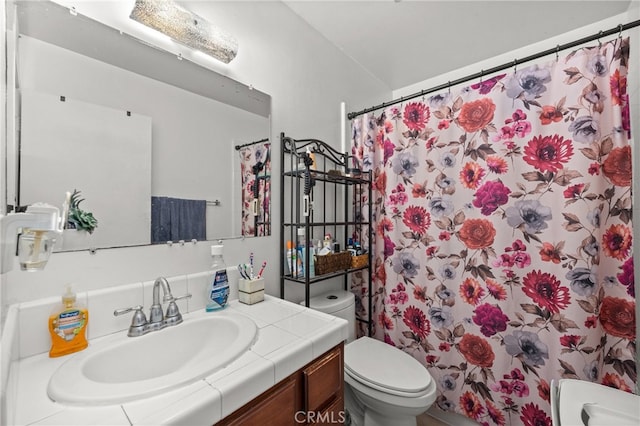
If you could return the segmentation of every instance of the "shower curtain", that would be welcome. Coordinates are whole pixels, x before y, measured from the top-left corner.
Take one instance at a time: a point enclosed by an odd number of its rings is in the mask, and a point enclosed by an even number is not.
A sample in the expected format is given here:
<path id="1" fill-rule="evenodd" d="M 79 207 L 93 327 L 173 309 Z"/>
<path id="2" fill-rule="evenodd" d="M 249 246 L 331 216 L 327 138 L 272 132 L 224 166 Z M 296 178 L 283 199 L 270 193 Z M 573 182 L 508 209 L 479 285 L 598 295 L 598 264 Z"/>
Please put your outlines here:
<path id="1" fill-rule="evenodd" d="M 359 315 L 367 317 L 365 298 L 373 297 L 374 336 L 407 352 L 424 364 L 437 384 L 437 406 L 489 425 L 550 425 L 550 380 L 568 378 L 592 381 L 631 392 L 636 381 L 634 272 L 633 268 L 630 123 L 627 90 L 629 39 L 617 39 L 578 50 L 426 98 L 407 101 L 352 120 L 352 153 L 360 167 L 373 172 L 374 245 L 372 294 L 368 294 L 364 274 L 357 275 L 351 285 L 359 300 Z"/>
<path id="2" fill-rule="evenodd" d="M 266 224 L 270 221 L 270 183 L 271 169 L 270 142 L 258 143 L 244 147 L 239 150 L 240 162 L 241 184 L 241 198 L 242 208 L 241 235 L 246 236 L 261 236 L 270 235 L 270 230 Z M 258 224 L 256 228 L 253 212 L 253 203 L 256 198 L 258 199 Z"/>

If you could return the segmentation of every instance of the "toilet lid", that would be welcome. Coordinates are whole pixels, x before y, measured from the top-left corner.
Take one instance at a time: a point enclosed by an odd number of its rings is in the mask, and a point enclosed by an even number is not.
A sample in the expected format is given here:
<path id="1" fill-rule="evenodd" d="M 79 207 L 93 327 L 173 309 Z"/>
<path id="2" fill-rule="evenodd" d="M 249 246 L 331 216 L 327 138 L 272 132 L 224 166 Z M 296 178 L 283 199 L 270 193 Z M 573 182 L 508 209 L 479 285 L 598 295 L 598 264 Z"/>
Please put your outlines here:
<path id="1" fill-rule="evenodd" d="M 419 393 L 425 391 L 429 386 L 432 379 L 427 369 L 414 358 L 401 350 L 376 339 L 366 337 L 362 337 L 345 346 L 345 368 L 352 377 L 365 384 L 369 383 L 381 388 L 396 391 L 410 393 Z"/>

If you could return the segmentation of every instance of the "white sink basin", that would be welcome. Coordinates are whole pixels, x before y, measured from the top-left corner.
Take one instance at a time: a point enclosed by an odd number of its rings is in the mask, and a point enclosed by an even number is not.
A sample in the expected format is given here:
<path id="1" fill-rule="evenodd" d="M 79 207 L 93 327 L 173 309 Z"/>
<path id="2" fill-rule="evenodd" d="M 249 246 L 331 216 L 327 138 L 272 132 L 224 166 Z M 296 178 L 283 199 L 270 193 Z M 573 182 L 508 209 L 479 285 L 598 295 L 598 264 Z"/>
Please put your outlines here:
<path id="1" fill-rule="evenodd" d="M 224 367 L 250 348 L 257 336 L 257 328 L 252 319 L 224 311 L 219 313 L 185 319 L 183 323 L 138 337 L 126 337 L 126 332 L 122 331 L 122 340 L 110 340 L 93 345 L 69 359 L 52 375 L 48 385 L 48 395 L 54 401 L 67 404 L 99 405 L 116 404 L 152 396 L 201 379 Z"/>

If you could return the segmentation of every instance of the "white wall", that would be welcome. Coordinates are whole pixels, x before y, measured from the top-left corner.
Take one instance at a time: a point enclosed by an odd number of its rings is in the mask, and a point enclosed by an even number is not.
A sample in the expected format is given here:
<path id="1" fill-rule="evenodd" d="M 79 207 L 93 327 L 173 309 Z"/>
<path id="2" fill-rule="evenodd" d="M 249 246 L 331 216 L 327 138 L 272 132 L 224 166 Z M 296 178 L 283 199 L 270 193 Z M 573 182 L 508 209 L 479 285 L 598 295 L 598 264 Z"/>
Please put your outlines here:
<path id="1" fill-rule="evenodd" d="M 281 2 L 192 2 L 194 12 L 204 17 L 215 17 L 216 22 L 224 22 L 224 28 L 239 39 L 240 49 L 238 56 L 227 67 L 222 64 L 215 70 L 272 95 L 272 137 L 274 153 L 273 176 L 279 175 L 279 134 L 284 131 L 292 137 L 301 138 L 313 137 L 325 140 L 336 147 L 340 147 L 339 106 L 341 101 L 346 101 L 349 109 L 378 103 L 391 97 L 392 92 L 312 29 Z M 166 245 L 98 250 L 94 256 L 86 252 L 59 253 L 53 254 L 45 270 L 37 273 L 26 273 L 19 271 L 16 263 L 13 270 L 5 275 L 3 308 L 8 304 L 62 294 L 66 283 L 73 283 L 76 292 L 198 271 L 206 270 L 210 264 L 209 243 L 204 242 L 196 245 Z M 280 217 L 278 197 L 280 186 L 279 179 L 273 179 L 273 235 L 269 237 L 225 240 L 225 258 L 228 265 L 246 262 L 250 251 L 255 252 L 256 262 L 268 261 L 265 274 L 268 294 L 279 295 L 279 225 Z M 287 299 L 302 300 L 303 294 L 298 287 L 287 292 Z M 322 291 L 322 286 L 314 286 L 314 292 Z"/>

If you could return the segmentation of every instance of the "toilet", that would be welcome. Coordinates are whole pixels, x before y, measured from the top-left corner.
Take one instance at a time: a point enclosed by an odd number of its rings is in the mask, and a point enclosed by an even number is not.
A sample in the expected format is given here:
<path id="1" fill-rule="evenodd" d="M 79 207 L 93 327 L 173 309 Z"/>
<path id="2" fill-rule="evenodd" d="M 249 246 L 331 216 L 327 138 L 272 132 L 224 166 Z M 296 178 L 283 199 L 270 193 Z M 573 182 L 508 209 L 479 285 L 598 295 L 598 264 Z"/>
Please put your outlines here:
<path id="1" fill-rule="evenodd" d="M 355 338 L 356 321 L 355 316 L 355 298 L 352 292 L 341 290 L 321 294 L 310 299 L 310 308 L 346 319 L 349 323 L 349 337 L 346 344 L 344 357 L 345 405 L 352 426 L 416 426 L 416 417 L 426 411 L 436 399 L 436 388 L 435 383 L 426 368 L 410 355 L 392 346 L 378 340 L 367 337 Z"/>
<path id="2" fill-rule="evenodd" d="M 552 380 L 551 385 L 551 399 L 552 421 L 553 426 L 562 426 L 585 425 L 593 426 L 602 425 L 640 425 L 640 396 L 599 384 L 581 380 L 569 379 L 562 379 L 558 381 Z"/>

